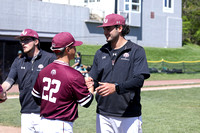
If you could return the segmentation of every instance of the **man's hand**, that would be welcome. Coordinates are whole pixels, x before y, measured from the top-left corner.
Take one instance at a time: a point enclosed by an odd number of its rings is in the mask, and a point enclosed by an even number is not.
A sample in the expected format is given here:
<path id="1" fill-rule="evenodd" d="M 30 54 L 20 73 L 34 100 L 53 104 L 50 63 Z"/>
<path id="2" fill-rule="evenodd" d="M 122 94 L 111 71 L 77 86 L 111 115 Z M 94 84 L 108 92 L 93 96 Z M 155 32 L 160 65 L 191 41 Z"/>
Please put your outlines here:
<path id="1" fill-rule="evenodd" d="M 7 100 L 6 89 L 2 88 L 4 87 L 6 83 L 5 83 L 1 85 L 0 86 L 0 103 L 5 102 Z"/>
<path id="2" fill-rule="evenodd" d="M 116 91 L 115 86 L 115 84 L 111 83 L 107 83 L 99 82 L 99 87 L 96 88 L 97 93 L 102 96 L 107 96 L 115 92 Z"/>
<path id="3" fill-rule="evenodd" d="M 6 92 L 0 92 L 0 103 L 4 102 L 8 99 L 7 98 Z"/>
<path id="4" fill-rule="evenodd" d="M 88 89 L 93 95 L 94 93 L 94 82 L 92 78 L 90 77 L 85 77 L 85 81 Z"/>
<path id="5" fill-rule="evenodd" d="M 85 81 L 88 88 L 90 88 L 94 86 L 94 82 L 92 78 L 90 77 L 85 77 Z"/>

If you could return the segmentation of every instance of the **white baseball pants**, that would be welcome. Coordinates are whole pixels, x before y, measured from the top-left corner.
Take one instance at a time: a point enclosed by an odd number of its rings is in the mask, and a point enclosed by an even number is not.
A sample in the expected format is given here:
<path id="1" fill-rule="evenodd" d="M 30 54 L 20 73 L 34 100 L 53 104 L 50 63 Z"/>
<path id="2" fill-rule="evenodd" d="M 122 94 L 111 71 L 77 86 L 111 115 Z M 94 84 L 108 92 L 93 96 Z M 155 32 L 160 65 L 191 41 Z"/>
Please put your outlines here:
<path id="1" fill-rule="evenodd" d="M 96 133 L 142 133 L 142 118 L 141 116 L 137 117 L 119 117 L 105 116 L 98 114 L 97 113 L 96 124 Z"/>
<path id="2" fill-rule="evenodd" d="M 57 120 L 45 119 L 47 118 L 42 117 L 41 120 L 41 132 L 39 133 L 73 133 L 73 122 L 72 122 Z"/>
<path id="3" fill-rule="evenodd" d="M 21 116 L 21 133 L 39 133 L 40 131 L 40 121 L 41 119 L 40 114 L 31 113 L 27 114 L 26 113 L 22 113 Z"/>

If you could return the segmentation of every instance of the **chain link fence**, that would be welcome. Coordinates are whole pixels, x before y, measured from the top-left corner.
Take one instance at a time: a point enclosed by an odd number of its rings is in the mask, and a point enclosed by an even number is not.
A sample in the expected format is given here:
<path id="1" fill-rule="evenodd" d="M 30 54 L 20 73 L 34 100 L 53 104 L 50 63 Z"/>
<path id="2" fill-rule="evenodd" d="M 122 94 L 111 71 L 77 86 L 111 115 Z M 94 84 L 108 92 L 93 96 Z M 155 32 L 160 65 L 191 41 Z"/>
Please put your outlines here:
<path id="1" fill-rule="evenodd" d="M 159 61 L 148 61 L 148 65 L 149 67 L 150 73 L 196 73 L 200 72 L 200 60 L 196 61 L 178 61 L 174 62 L 170 61 L 167 61 L 163 59 Z M 86 66 L 91 66 L 93 63 L 94 55 L 83 55 L 81 56 L 82 58 L 82 64 Z M 73 61 L 74 63 L 74 60 Z"/>
<path id="2" fill-rule="evenodd" d="M 161 61 L 148 61 L 149 69 L 151 73 L 157 73 L 161 72 L 168 73 L 195 73 L 200 72 L 200 61 L 180 61 L 174 62 L 163 60 L 159 60 Z"/>

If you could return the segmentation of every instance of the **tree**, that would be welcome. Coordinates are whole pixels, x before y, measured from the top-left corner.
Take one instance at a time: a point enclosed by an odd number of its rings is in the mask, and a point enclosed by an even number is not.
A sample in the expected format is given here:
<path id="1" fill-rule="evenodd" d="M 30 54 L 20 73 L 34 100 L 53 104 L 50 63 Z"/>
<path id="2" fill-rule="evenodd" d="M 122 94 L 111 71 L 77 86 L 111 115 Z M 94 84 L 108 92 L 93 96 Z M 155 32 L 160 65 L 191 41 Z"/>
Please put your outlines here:
<path id="1" fill-rule="evenodd" d="M 183 24 L 183 43 L 185 44 L 190 43 L 194 43 L 198 45 L 200 45 L 200 4 L 199 0 L 189 0 L 191 1 L 186 0 L 182 0 L 182 4 Z"/>

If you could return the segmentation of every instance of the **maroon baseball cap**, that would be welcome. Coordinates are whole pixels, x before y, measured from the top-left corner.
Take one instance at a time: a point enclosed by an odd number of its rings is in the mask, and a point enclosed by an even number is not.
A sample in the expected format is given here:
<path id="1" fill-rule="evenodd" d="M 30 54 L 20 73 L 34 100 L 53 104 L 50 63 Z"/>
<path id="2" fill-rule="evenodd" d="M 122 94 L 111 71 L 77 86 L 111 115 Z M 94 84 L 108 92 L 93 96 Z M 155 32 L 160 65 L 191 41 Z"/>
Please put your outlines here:
<path id="1" fill-rule="evenodd" d="M 79 46 L 83 44 L 83 42 L 81 41 L 75 41 L 74 37 L 68 32 L 62 32 L 57 34 L 53 37 L 52 42 L 51 50 L 53 51 L 56 50 L 61 50 L 59 51 L 65 50 L 63 49 L 69 46 Z"/>
<path id="2" fill-rule="evenodd" d="M 18 39 L 22 37 L 33 37 L 39 39 L 38 33 L 35 31 L 31 29 L 27 29 L 23 30 L 21 34 L 20 35 L 20 36 L 15 37 L 18 38 Z"/>
<path id="3" fill-rule="evenodd" d="M 123 16 L 116 14 L 110 14 L 108 15 L 104 18 L 103 25 L 97 26 L 100 27 L 104 27 L 118 25 L 125 25 L 125 18 Z"/>

